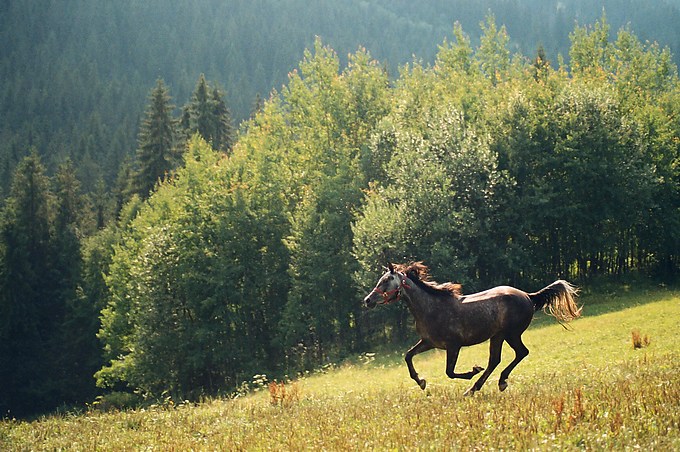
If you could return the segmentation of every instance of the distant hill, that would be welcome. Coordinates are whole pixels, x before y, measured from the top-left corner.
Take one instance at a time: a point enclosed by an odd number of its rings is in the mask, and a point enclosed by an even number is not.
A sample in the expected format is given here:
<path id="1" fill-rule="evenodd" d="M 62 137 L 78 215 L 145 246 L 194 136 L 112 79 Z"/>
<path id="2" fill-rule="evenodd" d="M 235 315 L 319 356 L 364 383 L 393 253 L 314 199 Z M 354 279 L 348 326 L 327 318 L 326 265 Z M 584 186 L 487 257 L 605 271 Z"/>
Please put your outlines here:
<path id="1" fill-rule="evenodd" d="M 642 41 L 649 40 L 671 48 L 677 63 L 680 44 L 680 2 L 674 0 L 641 2 L 634 0 L 606 0 L 598 3 L 584 0 L 486 0 L 471 2 L 464 0 L 359 0 L 306 2 L 301 0 L 202 1 L 154 0 L 140 1 L 68 0 L 52 1 L 3 1 L 0 5 L 0 176 L 0 198 L 6 194 L 13 167 L 32 147 L 38 150 L 51 169 L 68 155 L 79 165 L 79 174 L 86 189 L 91 189 L 100 176 L 111 184 L 124 157 L 134 151 L 138 124 L 149 91 L 160 76 L 171 88 L 176 106 L 185 104 L 201 72 L 227 92 L 227 101 L 237 122 L 247 118 L 258 93 L 263 97 L 286 82 L 287 73 L 298 65 L 304 49 L 312 46 L 316 35 L 343 57 L 363 45 L 395 73 L 398 66 L 416 57 L 430 63 L 443 39 L 451 36 L 452 24 L 458 20 L 475 44 L 480 32 L 479 24 L 489 12 L 495 15 L 497 24 L 506 24 L 513 51 L 531 56 L 541 44 L 552 62 L 561 54 L 568 61 L 569 35 L 575 24 L 591 24 L 605 12 L 613 31 L 627 23 Z"/>

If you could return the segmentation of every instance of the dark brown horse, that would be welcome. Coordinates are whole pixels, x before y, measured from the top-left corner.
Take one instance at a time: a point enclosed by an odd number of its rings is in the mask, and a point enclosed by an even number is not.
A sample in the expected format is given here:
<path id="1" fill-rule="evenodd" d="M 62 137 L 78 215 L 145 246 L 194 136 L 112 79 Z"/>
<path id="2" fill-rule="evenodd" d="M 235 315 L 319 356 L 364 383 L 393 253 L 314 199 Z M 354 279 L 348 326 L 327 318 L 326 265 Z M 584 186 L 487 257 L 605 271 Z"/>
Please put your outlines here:
<path id="1" fill-rule="evenodd" d="M 411 378 L 424 390 L 427 382 L 419 377 L 413 366 L 412 360 L 415 355 L 435 348 L 447 350 L 446 374 L 451 378 L 470 379 L 484 369 L 477 366 L 465 373 L 455 373 L 455 366 L 461 347 L 478 344 L 490 339 L 490 354 L 487 368 L 481 376 L 464 395 L 470 395 L 479 390 L 500 362 L 503 340 L 515 351 L 515 359 L 500 373 L 499 390 L 506 390 L 508 376 L 518 363 L 530 353 L 522 341 L 521 335 L 528 327 L 535 311 L 542 309 L 555 317 L 561 324 L 579 317 L 581 310 L 575 302 L 576 288 L 566 281 L 558 280 L 535 293 L 528 293 L 509 286 L 501 286 L 477 293 L 463 296 L 460 292 L 460 286 L 452 283 L 438 284 L 429 280 L 427 267 L 419 262 L 408 265 L 390 265 L 375 287 L 364 299 L 365 306 L 371 308 L 379 304 L 386 304 L 403 299 L 414 317 L 417 332 L 421 337 L 420 341 L 406 353 L 405 358 Z"/>

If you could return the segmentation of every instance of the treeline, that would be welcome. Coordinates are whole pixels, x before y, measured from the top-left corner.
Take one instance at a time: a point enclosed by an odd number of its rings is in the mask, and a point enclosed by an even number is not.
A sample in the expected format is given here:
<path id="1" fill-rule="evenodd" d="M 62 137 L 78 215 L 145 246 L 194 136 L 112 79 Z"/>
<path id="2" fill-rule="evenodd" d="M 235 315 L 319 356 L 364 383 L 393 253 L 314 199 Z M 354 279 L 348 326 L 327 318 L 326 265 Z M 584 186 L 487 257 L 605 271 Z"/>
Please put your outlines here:
<path id="1" fill-rule="evenodd" d="M 113 194 L 101 188 L 93 195 L 84 193 L 77 177 L 74 163 L 69 160 L 59 166 L 55 175 L 50 179 L 38 154 L 34 152 L 22 160 L 14 174 L 10 194 L 0 216 L 0 392 L 0 415 L 23 415 L 57 407 L 61 404 L 93 400 L 97 393 L 92 375 L 103 365 L 102 344 L 97 340 L 101 313 L 110 297 L 102 272 L 108 269 L 114 245 L 122 238 L 116 224 L 106 225 L 106 219 L 115 211 L 121 225 L 132 220 L 140 203 L 183 162 L 183 152 L 190 137 L 195 134 L 208 139 L 217 153 L 229 154 L 235 138 L 230 112 L 218 87 L 210 84 L 201 74 L 189 102 L 182 108 L 180 117 L 173 117 L 174 108 L 168 89 L 160 78 L 150 94 L 148 106 L 140 126 L 137 151 L 133 162 L 124 163 Z"/>
<path id="2" fill-rule="evenodd" d="M 343 63 L 336 53 L 318 39 L 279 93 L 272 93 L 230 146 L 223 147 L 215 134 L 198 126 L 198 105 L 202 84 L 210 94 L 212 85 L 201 78 L 183 115 L 172 116 L 168 91 L 160 80 L 151 92 L 128 181 L 143 181 L 144 162 L 154 161 L 153 130 L 172 130 L 171 164 L 152 174 L 153 189 L 127 190 L 115 221 L 90 234 L 72 171 L 66 168 L 49 180 L 35 153 L 20 163 L 2 217 L 0 361 L 2 412 L 22 414 L 90 398 L 99 390 L 193 399 L 230 390 L 255 374 L 288 375 L 409 334 L 405 308 L 396 305 L 377 313 L 363 311 L 359 302 L 386 262 L 427 261 L 436 279 L 463 282 L 465 293 L 497 283 L 513 283 L 529 290 L 559 277 L 577 279 L 639 271 L 675 280 L 680 262 L 680 123 L 680 86 L 670 50 L 644 43 L 624 28 L 611 40 L 607 20 L 571 31 L 570 65 L 552 62 L 540 48 L 531 58 L 511 53 L 507 31 L 488 16 L 476 46 L 459 25 L 440 47 L 433 64 L 410 63 L 391 81 L 383 64 L 361 48 Z M 95 373 L 98 389 L 88 383 Z M 212 116 L 209 124 L 224 123 Z"/>
<path id="3" fill-rule="evenodd" d="M 261 98 L 285 84 L 288 72 L 302 57 L 302 49 L 312 47 L 316 35 L 337 51 L 342 65 L 347 64 L 347 55 L 363 45 L 391 71 L 392 78 L 398 77 L 398 67 L 416 55 L 427 64 L 435 60 L 438 42 L 450 35 L 452 24 L 457 21 L 471 33 L 471 43 L 479 45 L 479 24 L 490 10 L 509 29 L 509 52 L 532 55 L 539 43 L 553 62 L 560 53 L 568 64 L 569 34 L 575 23 L 591 23 L 601 16 L 603 7 L 615 29 L 628 23 L 644 43 L 648 39 L 676 49 L 680 46 L 680 14 L 677 1 L 605 0 L 601 2 L 578 0 L 485 0 L 473 2 L 465 0 L 431 0 L 416 2 L 397 0 L 351 0 L 339 1 L 266 0 L 240 1 L 206 0 L 191 2 L 172 0 L 118 0 L 7 1 L 0 5 L 0 203 L 9 193 L 11 176 L 19 161 L 34 149 L 40 155 L 49 175 L 54 175 L 58 166 L 70 158 L 84 190 L 93 194 L 101 184 L 112 191 L 122 162 L 135 150 L 139 118 L 143 116 L 145 94 L 158 77 L 163 78 L 179 105 L 188 102 L 200 72 L 222 87 L 237 124 L 249 118 L 259 92 Z"/>

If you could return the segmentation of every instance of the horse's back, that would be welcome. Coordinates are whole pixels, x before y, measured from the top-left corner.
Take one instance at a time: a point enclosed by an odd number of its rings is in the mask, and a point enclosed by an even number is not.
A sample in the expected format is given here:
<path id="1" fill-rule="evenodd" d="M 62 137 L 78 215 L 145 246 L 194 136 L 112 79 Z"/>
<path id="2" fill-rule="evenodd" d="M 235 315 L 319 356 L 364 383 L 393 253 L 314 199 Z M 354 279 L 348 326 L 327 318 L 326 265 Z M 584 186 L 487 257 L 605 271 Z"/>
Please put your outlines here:
<path id="1" fill-rule="evenodd" d="M 479 319 L 486 317 L 491 327 L 491 332 L 496 331 L 522 331 L 527 328 L 530 323 L 534 313 L 533 303 L 527 293 L 511 286 L 499 286 L 485 291 L 464 296 L 459 299 L 466 316 L 475 317 Z"/>
<path id="2" fill-rule="evenodd" d="M 495 301 L 509 301 L 514 300 L 531 303 L 531 301 L 527 293 L 511 286 L 499 286 L 480 292 L 462 296 L 459 299 L 461 303 L 469 303 Z"/>

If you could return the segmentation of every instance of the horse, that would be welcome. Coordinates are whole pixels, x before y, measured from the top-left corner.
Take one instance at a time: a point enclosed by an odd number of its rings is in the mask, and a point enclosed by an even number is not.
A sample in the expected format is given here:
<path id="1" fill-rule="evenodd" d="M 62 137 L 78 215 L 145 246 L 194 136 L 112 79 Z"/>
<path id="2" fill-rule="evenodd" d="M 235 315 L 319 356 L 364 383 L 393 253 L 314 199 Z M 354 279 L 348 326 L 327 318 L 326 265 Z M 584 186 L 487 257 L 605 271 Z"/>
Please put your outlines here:
<path id="1" fill-rule="evenodd" d="M 479 391 L 501 360 L 501 351 L 504 340 L 515 351 L 515 358 L 501 373 L 498 385 L 501 392 L 505 390 L 510 372 L 530 353 L 520 338 L 529 325 L 535 312 L 540 309 L 556 318 L 562 326 L 580 316 L 582 311 L 575 301 L 579 290 L 565 280 L 558 280 L 535 293 L 530 293 L 508 286 L 500 286 L 482 292 L 466 295 L 461 294 L 461 285 L 450 283 L 439 284 L 430 280 L 427 268 L 421 261 L 409 264 L 389 265 L 373 289 L 363 300 L 365 307 L 370 308 L 403 300 L 414 317 L 416 330 L 421 339 L 404 355 L 411 378 L 424 390 L 427 384 L 425 379 L 419 378 L 412 361 L 414 356 L 435 348 L 446 350 L 446 374 L 449 378 L 470 380 L 483 370 L 482 374 L 463 395 L 470 396 Z M 454 372 L 460 348 L 481 343 L 490 339 L 490 348 L 487 369 L 475 365 L 472 370 L 462 373 Z"/>

